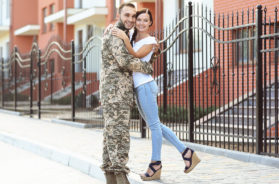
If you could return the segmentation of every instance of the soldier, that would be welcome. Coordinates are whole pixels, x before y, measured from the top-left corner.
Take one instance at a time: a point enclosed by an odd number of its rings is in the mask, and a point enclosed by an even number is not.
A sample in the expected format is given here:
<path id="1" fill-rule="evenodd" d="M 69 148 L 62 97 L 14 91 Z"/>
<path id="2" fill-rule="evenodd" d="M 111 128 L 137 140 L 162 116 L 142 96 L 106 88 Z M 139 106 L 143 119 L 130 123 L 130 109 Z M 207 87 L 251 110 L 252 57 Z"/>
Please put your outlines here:
<path id="1" fill-rule="evenodd" d="M 143 62 L 129 54 L 121 38 L 111 35 L 111 30 L 103 36 L 102 63 L 100 87 L 101 101 L 103 108 L 103 112 L 105 124 L 103 135 L 104 136 L 103 143 L 103 163 L 101 167 L 105 172 L 105 176 L 108 184 L 128 184 L 127 174 L 130 170 L 126 165 L 128 161 L 128 156 L 130 145 L 129 125 L 130 115 L 130 108 L 133 102 L 133 84 L 132 73 L 133 71 L 151 74 L 153 70 L 151 63 L 147 62 Z M 131 3 L 124 3 L 119 8 L 119 21 L 114 26 L 119 28 L 127 33 L 134 25 L 136 12 L 135 6 Z"/>

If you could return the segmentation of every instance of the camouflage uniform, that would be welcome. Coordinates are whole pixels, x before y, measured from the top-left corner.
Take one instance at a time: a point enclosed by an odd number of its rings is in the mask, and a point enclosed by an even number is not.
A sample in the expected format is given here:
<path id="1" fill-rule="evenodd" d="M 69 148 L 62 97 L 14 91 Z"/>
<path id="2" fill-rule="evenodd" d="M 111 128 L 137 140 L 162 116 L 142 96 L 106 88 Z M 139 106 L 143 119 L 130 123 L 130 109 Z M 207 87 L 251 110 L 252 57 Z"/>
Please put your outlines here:
<path id="1" fill-rule="evenodd" d="M 152 65 L 146 62 L 142 62 L 128 53 L 123 41 L 119 38 L 111 35 L 111 31 L 103 36 L 102 61 L 100 88 L 101 100 L 103 108 L 103 113 L 105 122 L 105 126 L 103 134 L 104 137 L 103 142 L 103 164 L 101 168 L 105 171 L 112 172 L 123 172 L 128 173 L 129 169 L 126 165 L 128 161 L 128 156 L 130 145 L 129 125 L 130 115 L 130 108 L 133 102 L 133 84 L 132 71 L 152 74 L 153 70 Z M 119 21 L 114 25 L 125 31 L 123 23 Z"/>

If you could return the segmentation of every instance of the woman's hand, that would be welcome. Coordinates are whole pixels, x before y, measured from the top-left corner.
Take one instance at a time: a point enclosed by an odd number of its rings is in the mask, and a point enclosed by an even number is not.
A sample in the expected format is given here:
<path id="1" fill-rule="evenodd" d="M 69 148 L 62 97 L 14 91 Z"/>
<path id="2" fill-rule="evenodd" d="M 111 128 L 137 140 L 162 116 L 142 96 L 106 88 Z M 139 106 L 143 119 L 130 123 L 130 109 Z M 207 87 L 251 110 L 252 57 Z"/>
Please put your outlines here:
<path id="1" fill-rule="evenodd" d="M 117 28 L 113 28 L 111 32 L 111 34 L 120 38 L 125 41 L 129 41 L 129 39 L 125 32 Z"/>

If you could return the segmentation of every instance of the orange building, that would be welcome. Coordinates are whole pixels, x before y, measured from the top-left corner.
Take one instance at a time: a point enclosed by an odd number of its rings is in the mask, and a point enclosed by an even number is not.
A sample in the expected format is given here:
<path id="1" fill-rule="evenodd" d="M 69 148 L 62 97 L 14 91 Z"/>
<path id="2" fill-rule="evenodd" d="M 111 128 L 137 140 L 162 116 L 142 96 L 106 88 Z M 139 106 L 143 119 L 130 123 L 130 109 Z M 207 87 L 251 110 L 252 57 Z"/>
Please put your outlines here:
<path id="1" fill-rule="evenodd" d="M 62 39 L 64 35 L 64 29 L 63 25 L 64 19 L 64 12 L 63 14 L 64 6 L 63 1 L 59 0 L 27 0 L 23 1 L 19 0 L 11 0 L 11 26 L 10 45 L 12 49 L 16 45 L 22 53 L 28 53 L 31 48 L 32 42 L 35 38 L 37 40 L 40 48 L 44 48 L 51 37 L 59 35 Z M 49 16 L 54 13 L 58 12 L 63 15 L 61 15 L 60 21 L 48 23 L 45 23 L 45 17 Z M 68 24 L 66 28 L 67 38 L 68 42 L 73 39 L 73 26 Z M 67 0 L 67 7 L 73 7 L 73 0 Z"/>

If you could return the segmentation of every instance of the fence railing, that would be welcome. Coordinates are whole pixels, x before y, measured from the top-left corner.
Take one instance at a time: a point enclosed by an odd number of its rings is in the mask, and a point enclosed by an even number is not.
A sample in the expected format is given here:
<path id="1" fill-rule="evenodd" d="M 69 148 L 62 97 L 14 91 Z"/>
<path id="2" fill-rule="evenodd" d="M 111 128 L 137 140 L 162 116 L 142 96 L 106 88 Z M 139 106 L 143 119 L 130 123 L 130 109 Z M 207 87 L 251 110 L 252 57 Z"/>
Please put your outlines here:
<path id="1" fill-rule="evenodd" d="M 278 74 L 279 30 L 277 9 L 269 11 L 261 6 L 254 9 L 224 15 L 216 14 L 201 5 L 190 3 L 181 10 L 173 22 L 163 30 L 155 34 L 159 41 L 162 52 L 154 64 L 154 78 L 159 86 L 158 103 L 161 122 L 168 126 L 183 140 L 229 149 L 260 154 L 266 154 L 278 157 L 278 113 L 278 87 Z M 29 54 L 22 55 L 16 47 L 13 51 L 9 60 L 1 62 L 1 104 L 3 108 L 19 111 L 34 117 L 42 118 L 57 118 L 87 123 L 94 127 L 103 127 L 102 107 L 99 102 L 99 77 L 101 61 L 101 37 L 94 36 L 83 45 L 72 42 L 71 44 L 63 43 L 57 39 L 50 41 L 46 48 L 41 52 L 35 41 Z M 142 138 L 150 135 L 145 123 L 139 119 L 136 107 L 132 111 L 131 130 L 141 132 Z M 38 102 L 36 106 L 32 106 L 34 102 Z"/>

